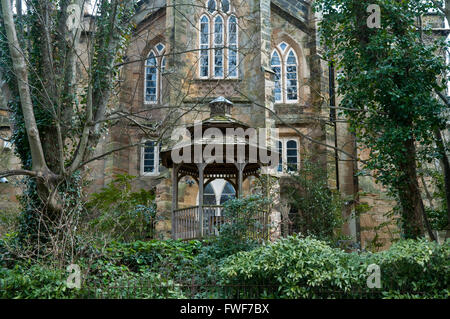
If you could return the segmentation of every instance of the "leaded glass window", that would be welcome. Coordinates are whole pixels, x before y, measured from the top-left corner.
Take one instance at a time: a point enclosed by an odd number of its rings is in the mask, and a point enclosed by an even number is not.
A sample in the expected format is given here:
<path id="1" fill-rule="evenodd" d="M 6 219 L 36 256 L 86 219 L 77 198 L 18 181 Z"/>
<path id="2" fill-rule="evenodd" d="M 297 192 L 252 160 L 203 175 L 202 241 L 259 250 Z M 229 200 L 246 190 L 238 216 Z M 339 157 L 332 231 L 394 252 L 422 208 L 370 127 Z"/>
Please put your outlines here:
<path id="1" fill-rule="evenodd" d="M 272 55 L 271 64 L 273 70 L 275 74 L 275 83 L 274 92 L 275 102 L 281 102 L 282 100 L 282 68 L 280 56 L 276 50 L 275 49 Z"/>
<path id="2" fill-rule="evenodd" d="M 156 103 L 157 101 L 158 79 L 158 66 L 156 57 L 154 52 L 152 51 L 146 61 L 146 67 L 145 96 L 145 102 Z"/>
<path id="3" fill-rule="evenodd" d="M 224 58 L 223 50 L 224 40 L 224 29 L 223 18 L 220 16 L 216 16 L 214 23 L 214 48 L 215 46 L 214 53 L 214 76 L 219 78 L 223 77 L 224 71 L 224 62 L 223 64 Z"/>
<path id="4" fill-rule="evenodd" d="M 288 55 L 286 63 L 286 83 L 287 101 L 297 101 L 298 99 L 298 95 L 297 91 L 298 91 L 297 68 L 297 59 L 293 51 L 291 50 Z"/>

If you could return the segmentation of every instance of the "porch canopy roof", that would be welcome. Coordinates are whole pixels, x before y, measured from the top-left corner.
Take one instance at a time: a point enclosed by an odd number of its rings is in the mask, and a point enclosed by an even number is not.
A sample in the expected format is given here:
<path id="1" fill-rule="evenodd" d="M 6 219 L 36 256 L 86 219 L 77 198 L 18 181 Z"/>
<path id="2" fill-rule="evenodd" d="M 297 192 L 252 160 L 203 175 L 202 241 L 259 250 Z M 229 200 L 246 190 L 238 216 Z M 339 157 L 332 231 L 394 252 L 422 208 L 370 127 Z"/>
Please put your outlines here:
<path id="1" fill-rule="evenodd" d="M 176 167 L 180 178 L 184 176 L 190 176 L 196 179 L 199 179 L 199 164 L 203 164 L 203 172 L 204 178 L 221 178 L 225 179 L 238 177 L 239 171 L 239 167 L 242 166 L 242 174 L 244 179 L 249 176 L 257 176 L 261 167 L 268 161 L 262 160 L 261 155 L 266 156 L 271 156 L 271 150 L 264 146 L 259 146 L 256 138 L 252 139 L 247 135 L 241 134 L 231 135 L 226 133 L 233 132 L 237 129 L 242 129 L 241 132 L 244 132 L 251 127 L 246 124 L 231 117 L 229 113 L 233 103 L 222 97 L 220 97 L 210 102 L 211 114 L 209 118 L 199 123 L 187 127 L 191 137 L 190 140 L 179 143 L 173 147 L 162 151 L 160 155 L 164 166 L 168 168 L 172 168 Z M 217 137 L 212 134 L 204 133 L 210 129 L 220 130 L 223 136 Z M 174 163 L 172 153 L 178 155 L 182 160 Z M 195 158 L 195 150 L 202 150 L 200 158 Z M 196 125 L 202 130 L 196 133 L 200 136 L 195 136 Z M 251 159 L 250 150 L 254 154 Z M 190 155 L 183 156 L 185 153 Z M 214 151 L 218 151 L 217 155 Z"/>

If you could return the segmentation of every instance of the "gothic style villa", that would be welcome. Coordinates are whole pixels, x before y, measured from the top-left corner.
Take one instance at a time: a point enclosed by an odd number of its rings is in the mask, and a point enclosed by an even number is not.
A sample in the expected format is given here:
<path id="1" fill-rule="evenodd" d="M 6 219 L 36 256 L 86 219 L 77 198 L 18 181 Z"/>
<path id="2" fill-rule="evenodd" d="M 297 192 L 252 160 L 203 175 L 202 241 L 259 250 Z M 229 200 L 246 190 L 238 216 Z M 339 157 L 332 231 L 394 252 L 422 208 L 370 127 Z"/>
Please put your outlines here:
<path id="1" fill-rule="evenodd" d="M 98 148 L 98 154 L 128 145 L 135 145 L 116 152 L 90 165 L 90 176 L 93 180 L 92 191 L 98 190 L 107 184 L 115 174 L 129 174 L 137 177 L 133 185 L 134 189 L 155 188 L 160 221 L 156 229 L 163 237 L 188 238 L 212 232 L 214 223 L 220 223 L 220 207 L 227 199 L 252 193 L 255 179 L 261 165 L 244 163 L 216 165 L 207 163 L 175 164 L 170 160 L 171 134 L 174 129 L 192 127 L 195 122 L 203 121 L 204 128 L 218 128 L 222 130 L 229 127 L 278 129 L 279 138 L 276 142 L 281 164 L 270 173 L 278 179 L 279 201 L 270 216 L 275 225 L 298 213 L 289 207 L 283 190 L 288 180 L 289 171 L 298 169 L 304 159 L 309 158 L 320 164 L 327 173 L 330 187 L 338 189 L 347 199 L 344 211 L 345 225 L 341 231 L 364 246 L 376 236 L 385 243 L 389 241 L 390 226 L 375 232 L 374 228 L 387 220 L 383 214 L 392 209 L 392 202 L 370 177 L 356 177 L 358 165 L 345 154 L 324 145 L 330 145 L 355 156 L 364 157 L 367 153 L 359 149 L 345 122 L 329 121 L 336 118 L 335 109 L 328 106 L 336 105 L 334 71 L 322 57 L 317 25 L 319 18 L 312 9 L 312 0 L 142 0 L 139 4 L 139 12 L 120 75 L 121 91 L 115 102 L 121 110 L 137 115 L 142 114 L 141 120 L 119 122 L 105 136 Z M 14 189 L 11 184 L 0 183 L 0 207 L 4 207 L 14 199 Z M 367 203 L 370 209 L 362 214 L 355 214 L 355 202 Z M 8 129 L 8 120 L 0 116 L 0 129 Z M 5 165 L 14 166 L 18 162 L 11 155 Z M 280 229 L 277 233 L 295 231 L 295 224 L 288 229 Z M 189 225 L 199 221 L 199 216 L 203 216 L 200 228 Z M 86 30 L 82 38 L 86 42 L 90 32 Z M 149 137 L 144 127 L 155 133 Z"/>

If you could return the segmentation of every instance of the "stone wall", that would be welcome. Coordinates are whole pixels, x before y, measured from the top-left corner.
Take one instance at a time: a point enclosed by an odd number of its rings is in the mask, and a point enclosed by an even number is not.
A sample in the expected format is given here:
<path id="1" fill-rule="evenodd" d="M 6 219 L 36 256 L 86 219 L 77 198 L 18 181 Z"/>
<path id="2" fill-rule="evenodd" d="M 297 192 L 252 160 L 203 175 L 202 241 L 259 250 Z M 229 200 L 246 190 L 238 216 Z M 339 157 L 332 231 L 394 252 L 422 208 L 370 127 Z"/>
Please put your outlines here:
<path id="1" fill-rule="evenodd" d="M 19 205 L 17 196 L 22 192 L 22 188 L 21 177 L 13 176 L 6 179 L 8 183 L 0 182 L 0 213 L 7 211 L 11 212 L 18 211 Z M 16 157 L 12 148 L 4 148 L 5 142 L 0 140 L 0 171 L 5 171 L 9 169 L 21 169 L 20 159 Z M 10 136 L 10 131 L 5 129 L 0 132 L 4 137 Z"/>
<path id="2" fill-rule="evenodd" d="M 3 210 L 15 211 L 19 209 L 17 195 L 21 194 L 20 181 L 21 177 L 8 177 L 7 179 L 0 183 L 0 215 Z M 5 171 L 9 169 L 17 169 L 21 168 L 20 161 L 15 155 L 13 146 L 5 148 L 6 142 L 0 139 L 0 171 Z M 0 136 L 5 139 L 11 138 L 11 132 L 9 119 L 6 111 L 0 111 Z"/>

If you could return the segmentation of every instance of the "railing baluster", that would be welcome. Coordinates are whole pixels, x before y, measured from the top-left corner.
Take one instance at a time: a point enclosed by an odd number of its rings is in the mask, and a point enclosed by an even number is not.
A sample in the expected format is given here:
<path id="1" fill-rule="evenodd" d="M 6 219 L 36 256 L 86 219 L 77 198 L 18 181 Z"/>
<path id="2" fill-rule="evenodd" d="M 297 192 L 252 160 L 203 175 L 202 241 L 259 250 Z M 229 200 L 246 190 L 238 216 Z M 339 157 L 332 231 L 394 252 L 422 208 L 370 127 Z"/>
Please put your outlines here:
<path id="1" fill-rule="evenodd" d="M 173 219 L 174 225 L 174 238 L 183 240 L 194 239 L 201 239 L 202 234 L 203 232 L 203 237 L 214 236 L 218 235 L 223 225 L 231 221 L 222 216 L 223 211 L 223 207 L 218 205 L 206 205 L 201 208 L 198 206 L 184 208 L 175 210 Z M 258 213 L 254 220 L 255 222 L 248 231 L 248 237 L 259 239 L 260 237 L 265 238 L 266 222 L 267 213 Z M 261 227 L 255 224 L 263 222 Z"/>

